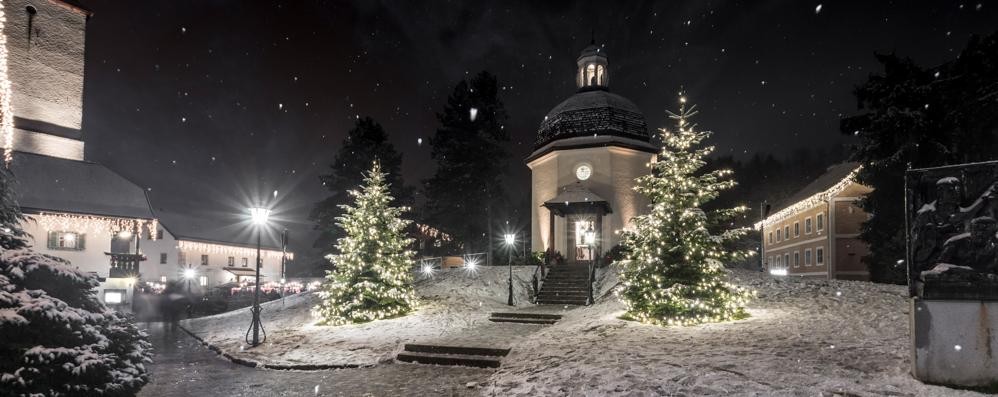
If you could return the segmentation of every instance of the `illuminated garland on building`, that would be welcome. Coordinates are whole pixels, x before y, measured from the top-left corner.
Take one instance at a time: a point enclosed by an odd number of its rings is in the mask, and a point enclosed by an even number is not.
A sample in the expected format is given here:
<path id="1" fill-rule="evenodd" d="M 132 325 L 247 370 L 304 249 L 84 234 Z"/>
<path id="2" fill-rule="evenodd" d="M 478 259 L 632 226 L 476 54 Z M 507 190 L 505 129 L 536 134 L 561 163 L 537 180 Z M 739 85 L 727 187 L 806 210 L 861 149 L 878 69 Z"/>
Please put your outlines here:
<path id="1" fill-rule="evenodd" d="M 251 258 L 256 258 L 256 248 L 251 248 L 238 246 L 182 240 L 178 240 L 178 248 L 184 252 L 190 252 L 195 251 L 207 254 L 219 254 L 227 256 Z M 265 249 L 261 249 L 261 258 L 281 258 L 283 251 Z M 293 260 L 294 254 L 288 251 L 286 259 Z"/>
<path id="2" fill-rule="evenodd" d="M 425 224 L 417 223 L 416 226 L 418 231 L 423 235 L 431 238 L 438 239 L 448 242 L 452 241 L 452 237 L 448 234 L 441 231 L 431 226 Z"/>
<path id="3" fill-rule="evenodd" d="M 831 187 L 826 190 L 815 194 L 775 213 L 766 218 L 763 222 L 755 222 L 754 227 L 757 231 L 763 226 L 769 226 L 773 224 L 778 223 L 796 214 L 822 204 L 826 203 L 828 199 L 835 196 L 840 193 L 853 183 L 855 182 L 855 177 L 862 168 L 861 165 L 848 174 L 847 176 Z"/>
<path id="4" fill-rule="evenodd" d="M 13 110 L 10 101 L 12 92 L 10 82 L 8 78 L 8 56 L 5 31 L 6 19 L 3 5 L 0 1 L 0 139 L 2 139 L 3 157 L 4 166 L 7 167 L 12 159 L 13 143 Z"/>
<path id="5" fill-rule="evenodd" d="M 29 216 L 37 221 L 44 230 L 49 231 L 86 232 L 116 234 L 122 232 L 129 232 L 142 229 L 144 225 L 151 240 L 155 240 L 158 227 L 158 220 L 152 219 L 110 217 L 61 213 L 42 213 Z"/>

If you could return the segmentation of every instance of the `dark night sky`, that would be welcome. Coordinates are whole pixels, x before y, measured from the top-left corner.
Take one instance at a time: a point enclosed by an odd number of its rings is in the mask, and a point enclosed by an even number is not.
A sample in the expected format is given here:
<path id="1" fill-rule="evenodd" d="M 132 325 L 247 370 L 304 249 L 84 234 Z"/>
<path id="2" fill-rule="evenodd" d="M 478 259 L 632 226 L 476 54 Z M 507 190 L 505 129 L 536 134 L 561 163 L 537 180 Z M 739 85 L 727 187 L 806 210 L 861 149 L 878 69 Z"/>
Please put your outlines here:
<path id="1" fill-rule="evenodd" d="M 88 25 L 84 123 L 88 159 L 105 164 L 148 188 L 156 209 L 212 214 L 236 214 L 252 201 L 277 189 L 281 219 L 296 231 L 309 229 L 307 212 L 325 194 L 316 175 L 324 173 L 355 117 L 370 115 L 383 124 L 404 156 L 404 178 L 413 185 L 434 170 L 425 142 L 437 128 L 436 115 L 456 81 L 485 69 L 499 76 L 513 140 L 509 188 L 515 194 L 529 194 L 528 171 L 521 160 L 530 152 L 536 128 L 547 111 L 574 92 L 574 60 L 595 29 L 597 42 L 609 53 L 611 90 L 633 100 L 645 113 L 650 127 L 666 126 L 665 109 L 672 109 L 681 86 L 702 109 L 700 126 L 713 130 L 718 152 L 747 156 L 758 152 L 785 155 L 796 148 L 847 144 L 837 131 L 839 117 L 856 112 L 851 90 L 878 69 L 873 53 L 895 51 L 927 66 L 955 58 L 971 34 L 988 34 L 998 27 L 998 5 L 993 2 L 827 2 L 816 12 L 819 3 L 791 0 L 747 2 L 625 2 L 457 1 L 337 2 L 158 1 L 130 2 L 89 0 L 85 3 L 95 14 Z M 297 248 L 310 244 L 299 237 Z"/>

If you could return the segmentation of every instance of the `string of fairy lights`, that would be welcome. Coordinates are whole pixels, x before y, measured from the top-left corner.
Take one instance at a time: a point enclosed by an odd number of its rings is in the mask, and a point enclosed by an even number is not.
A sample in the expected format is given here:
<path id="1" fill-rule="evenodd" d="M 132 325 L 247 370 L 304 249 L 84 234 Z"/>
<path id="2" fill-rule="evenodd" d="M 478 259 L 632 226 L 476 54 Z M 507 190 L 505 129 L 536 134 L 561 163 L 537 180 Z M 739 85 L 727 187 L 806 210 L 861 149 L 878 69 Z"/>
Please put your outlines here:
<path id="1" fill-rule="evenodd" d="M 631 227 L 620 232 L 623 245 L 628 248 L 625 258 L 620 261 L 622 288 L 617 291 L 627 310 L 626 316 L 641 322 L 662 325 L 692 325 L 736 319 L 747 316 L 744 307 L 755 292 L 727 282 L 723 262 L 745 258 L 753 254 L 751 250 L 728 251 L 724 243 L 739 239 L 748 232 L 747 228 L 730 229 L 714 235 L 707 228 L 722 224 L 748 210 L 745 206 L 706 212 L 700 206 L 717 197 L 719 192 L 735 186 L 730 169 L 700 173 L 706 158 L 715 148 L 699 146 L 711 133 L 699 131 L 688 120 L 697 113 L 694 106 L 687 108 L 685 97 L 680 96 L 680 111 L 669 115 L 678 123 L 678 132 L 661 129 L 664 145 L 651 174 L 638 178 L 634 189 L 647 197 L 651 203 L 649 214 L 634 218 Z"/>
<path id="2" fill-rule="evenodd" d="M 63 213 L 42 213 L 30 215 L 44 230 L 61 231 L 103 233 L 115 234 L 126 232 L 140 231 L 147 233 L 151 240 L 155 240 L 158 228 L 158 219 L 125 218 L 89 215 L 82 215 Z"/>
<path id="3" fill-rule="evenodd" d="M 414 310 L 418 303 L 413 286 L 413 276 L 411 272 L 414 262 L 414 252 L 408 249 L 413 240 L 406 237 L 405 228 L 412 222 L 401 218 L 407 208 L 390 206 L 391 198 L 385 176 L 376 162 L 367 175 L 361 191 L 350 191 L 356 203 L 342 206 L 345 211 L 338 224 L 347 234 L 337 242 L 338 253 L 327 257 L 337 269 L 328 274 L 319 293 L 321 300 L 314 313 L 321 324 L 336 325 L 365 322 L 399 316 Z"/>
<path id="4" fill-rule="evenodd" d="M 257 250 L 253 248 L 235 246 L 184 240 L 179 240 L 177 243 L 178 248 L 184 252 L 199 252 L 207 254 L 215 254 L 238 257 L 255 257 Z M 262 258 L 280 258 L 285 255 L 282 251 L 261 249 L 260 253 Z M 290 260 L 294 260 L 294 254 L 291 252 L 286 252 L 286 258 Z"/>
<path id="5" fill-rule="evenodd" d="M 0 1 L 0 138 L 3 150 L 3 163 L 5 167 L 9 165 L 12 159 L 13 143 L 13 110 L 10 102 L 11 94 L 11 85 L 8 76 L 8 56 L 5 31 L 6 25 L 6 17 L 3 3 Z"/>
<path id="6" fill-rule="evenodd" d="M 757 231 L 762 227 L 778 223 L 801 212 L 822 204 L 826 203 L 828 199 L 837 195 L 843 191 L 855 182 L 856 175 L 862 170 L 862 166 L 858 166 L 845 177 L 830 188 L 797 202 L 771 215 L 762 221 L 754 223 L 754 227 Z"/>

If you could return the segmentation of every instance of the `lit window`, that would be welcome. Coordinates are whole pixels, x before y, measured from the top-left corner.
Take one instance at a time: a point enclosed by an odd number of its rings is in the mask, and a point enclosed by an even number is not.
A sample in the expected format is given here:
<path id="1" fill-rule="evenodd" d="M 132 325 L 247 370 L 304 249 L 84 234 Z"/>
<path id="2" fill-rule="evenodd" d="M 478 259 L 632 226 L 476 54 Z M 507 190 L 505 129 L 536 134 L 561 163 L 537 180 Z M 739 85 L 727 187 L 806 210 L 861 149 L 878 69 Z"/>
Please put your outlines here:
<path id="1" fill-rule="evenodd" d="M 818 214 L 816 217 L 816 229 L 821 232 L 824 228 L 824 214 L 822 213 L 823 214 Z"/>
<path id="2" fill-rule="evenodd" d="M 54 231 L 48 233 L 48 241 L 47 248 L 55 250 L 73 250 L 80 251 L 85 250 L 85 234 L 73 232 Z"/>
<path id="3" fill-rule="evenodd" d="M 203 276 L 199 276 L 199 285 L 203 287 L 206 286 L 207 286 L 208 280 L 207 276 L 201 275 Z"/>
<path id="4" fill-rule="evenodd" d="M 789 240 L 791 238 L 790 235 L 790 229 L 789 225 L 785 225 L 784 228 L 784 234 L 785 238 Z"/>
<path id="5" fill-rule="evenodd" d="M 119 290 L 106 290 L 104 293 L 104 300 L 106 304 L 118 304 L 122 303 L 123 299 L 123 291 Z"/>
<path id="6" fill-rule="evenodd" d="M 821 265 L 824 263 L 823 252 L 823 247 L 818 247 L 815 252 L 815 256 L 816 262 L 817 265 Z"/>
<path id="7" fill-rule="evenodd" d="M 812 219 L 809 217 L 805 219 L 805 234 L 811 234 L 812 232 Z"/>
<path id="8" fill-rule="evenodd" d="M 585 82 L 587 86 L 592 86 L 597 84 L 596 69 L 596 64 L 589 64 L 586 68 L 586 78 Z"/>
<path id="9" fill-rule="evenodd" d="M 244 267 L 248 267 L 248 258 L 244 258 L 246 257 L 242 258 L 241 259 L 241 266 Z"/>
<path id="10" fill-rule="evenodd" d="M 160 278 L 160 282 L 162 283 L 166 283 L 167 281 L 167 277 L 165 276 L 161 276 Z"/>

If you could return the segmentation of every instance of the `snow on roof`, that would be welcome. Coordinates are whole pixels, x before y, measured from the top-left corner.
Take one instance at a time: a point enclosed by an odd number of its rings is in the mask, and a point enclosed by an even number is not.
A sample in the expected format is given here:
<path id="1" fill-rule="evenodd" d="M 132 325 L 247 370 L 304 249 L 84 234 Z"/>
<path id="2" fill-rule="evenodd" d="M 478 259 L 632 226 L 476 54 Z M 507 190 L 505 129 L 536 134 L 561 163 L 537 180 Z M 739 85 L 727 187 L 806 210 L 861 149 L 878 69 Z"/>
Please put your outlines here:
<path id="1" fill-rule="evenodd" d="M 249 215 L 232 214 L 228 213 L 191 215 L 165 211 L 157 210 L 156 214 L 159 218 L 160 224 L 172 234 L 176 239 L 190 241 L 251 248 L 255 248 L 257 236 L 255 226 L 250 223 L 248 219 Z M 281 251 L 281 237 L 282 229 L 271 227 L 262 234 L 262 249 Z"/>
<path id="2" fill-rule="evenodd" d="M 778 222 L 789 216 L 813 206 L 815 201 L 825 200 L 829 197 L 838 193 L 854 181 L 855 174 L 862 166 L 857 162 L 846 162 L 829 167 L 827 171 L 802 189 L 781 202 L 768 218 L 764 219 L 766 224 Z M 760 222 L 755 225 L 757 229 L 764 223 Z"/>
<path id="3" fill-rule="evenodd" d="M 151 219 L 156 218 L 152 212 L 144 189 L 101 164 L 91 162 L 72 160 L 41 155 L 16 152 L 10 167 L 16 179 L 15 189 L 19 204 L 25 212 L 36 212 L 47 211 L 129 218 Z"/>
<path id="4" fill-rule="evenodd" d="M 552 109 L 545 117 L 540 126 L 535 142 L 535 148 L 539 148 L 555 140 L 581 136 L 606 135 L 616 135 L 646 141 L 651 139 L 643 114 L 633 102 L 619 95 L 611 93 L 602 88 L 596 89 L 585 89 L 571 96 Z"/>

